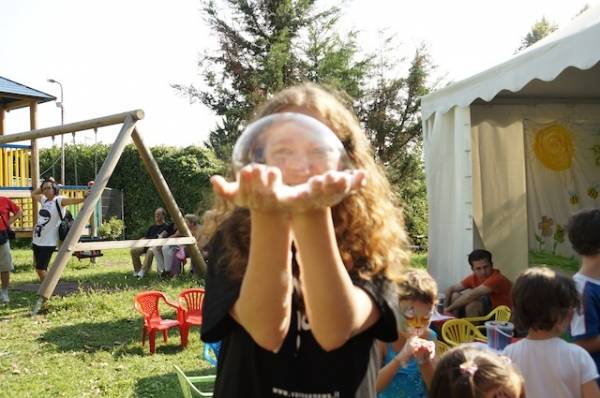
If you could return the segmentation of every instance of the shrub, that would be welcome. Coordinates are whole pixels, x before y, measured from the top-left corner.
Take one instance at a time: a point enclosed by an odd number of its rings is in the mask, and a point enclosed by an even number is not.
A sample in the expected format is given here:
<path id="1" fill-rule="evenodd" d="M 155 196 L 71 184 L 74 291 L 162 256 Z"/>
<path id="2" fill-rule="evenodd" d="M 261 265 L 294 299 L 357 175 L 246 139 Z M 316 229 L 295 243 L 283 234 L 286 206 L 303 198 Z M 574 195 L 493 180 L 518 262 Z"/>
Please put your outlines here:
<path id="1" fill-rule="evenodd" d="M 122 237 L 124 229 L 124 221 L 116 217 L 112 217 L 107 221 L 103 222 L 99 228 L 98 232 L 101 237 L 105 239 L 112 240 L 116 240 Z"/>

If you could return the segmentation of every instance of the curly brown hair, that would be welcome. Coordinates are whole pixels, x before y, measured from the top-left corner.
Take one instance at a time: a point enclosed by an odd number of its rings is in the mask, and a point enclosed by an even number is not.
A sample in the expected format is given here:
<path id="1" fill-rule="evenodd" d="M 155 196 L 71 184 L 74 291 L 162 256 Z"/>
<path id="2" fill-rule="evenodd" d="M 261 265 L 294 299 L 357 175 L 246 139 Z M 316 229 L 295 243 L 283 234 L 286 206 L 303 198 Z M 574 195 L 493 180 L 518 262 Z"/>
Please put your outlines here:
<path id="1" fill-rule="evenodd" d="M 356 272 L 363 278 L 370 278 L 379 275 L 384 275 L 392 279 L 398 279 L 408 262 L 408 237 L 405 230 L 402 209 L 393 202 L 394 194 L 382 168 L 375 162 L 370 144 L 355 115 L 344 103 L 348 103 L 342 96 L 311 83 L 305 83 L 281 91 L 259 108 L 255 115 L 255 120 L 271 114 L 299 109 L 311 116 L 315 116 L 335 133 L 342 143 L 348 155 L 356 168 L 365 170 L 367 175 L 367 184 L 358 191 L 347 196 L 338 204 L 332 208 L 333 219 L 337 241 L 343 262 L 349 271 Z M 250 216 L 248 209 L 234 208 L 218 199 L 212 216 L 217 220 L 216 227 L 204 229 L 209 238 L 220 232 L 222 246 L 218 265 L 224 264 L 232 278 L 241 279 L 246 269 L 249 252 Z"/>

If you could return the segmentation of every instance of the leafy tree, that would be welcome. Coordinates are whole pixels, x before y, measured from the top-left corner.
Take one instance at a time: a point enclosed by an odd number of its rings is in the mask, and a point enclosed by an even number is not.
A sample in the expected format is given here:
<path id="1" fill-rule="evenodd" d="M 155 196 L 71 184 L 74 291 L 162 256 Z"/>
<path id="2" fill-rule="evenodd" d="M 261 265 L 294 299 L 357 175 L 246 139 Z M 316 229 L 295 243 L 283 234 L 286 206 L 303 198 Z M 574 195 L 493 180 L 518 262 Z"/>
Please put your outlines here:
<path id="1" fill-rule="evenodd" d="M 352 95 L 359 95 L 361 81 L 369 63 L 369 58 L 356 60 L 358 51 L 355 32 L 351 32 L 343 39 L 334 29 L 341 12 L 337 6 L 317 11 L 316 0 L 226 0 L 219 2 L 204 0 L 202 10 L 209 25 L 216 35 L 219 46 L 218 50 L 206 52 L 199 62 L 206 89 L 202 90 L 193 86 L 173 85 L 182 95 L 198 100 L 216 113 L 221 119 L 217 126 L 210 132 L 207 146 L 213 149 L 220 159 L 228 159 L 233 145 L 241 132 L 244 122 L 251 119 L 251 111 L 269 95 L 286 87 L 305 80 L 328 84 L 346 91 Z"/>
<path id="2" fill-rule="evenodd" d="M 533 25 L 530 32 L 522 39 L 521 46 L 517 50 L 517 52 L 521 51 L 529 47 L 535 43 L 558 29 L 558 25 L 548 20 L 544 17 L 543 17 Z M 585 9 L 581 11 L 582 13 Z"/>
<path id="3" fill-rule="evenodd" d="M 215 151 L 218 158 L 227 160 L 245 121 L 251 119 L 251 111 L 271 94 L 285 87 L 307 80 L 332 87 L 347 94 L 347 103 L 353 106 L 375 148 L 376 156 L 386 168 L 398 196 L 406 203 L 407 225 L 413 240 L 426 234 L 426 208 L 424 178 L 421 156 L 422 139 L 419 96 L 426 94 L 431 65 L 427 49 L 419 47 L 407 70 L 401 71 L 391 40 L 385 40 L 385 57 L 361 52 L 358 46 L 356 32 L 349 32 L 342 37 L 338 32 L 338 23 L 341 16 L 340 6 L 333 6 L 322 10 L 318 9 L 316 0 L 223 0 L 219 2 L 203 0 L 203 12 L 218 41 L 218 49 L 204 54 L 199 64 L 206 86 L 202 89 L 193 86 L 173 85 L 182 95 L 196 99 L 214 111 L 220 118 L 220 122 L 210 133 L 207 146 Z"/>
<path id="4" fill-rule="evenodd" d="M 392 38 L 384 40 L 382 53 L 376 64 L 372 78 L 377 83 L 371 88 L 366 90 L 359 102 L 358 112 L 368 135 L 374 147 L 376 156 L 385 167 L 388 177 L 405 208 L 406 224 L 413 242 L 420 246 L 426 246 L 427 224 L 427 208 L 425 179 L 422 158 L 422 127 L 420 115 L 420 97 L 429 92 L 428 80 L 433 67 L 427 48 L 423 45 L 417 48 L 409 66 L 408 73 L 404 76 L 398 71 L 397 62 L 393 57 L 393 47 Z M 394 72 L 399 76 L 394 76 Z"/>

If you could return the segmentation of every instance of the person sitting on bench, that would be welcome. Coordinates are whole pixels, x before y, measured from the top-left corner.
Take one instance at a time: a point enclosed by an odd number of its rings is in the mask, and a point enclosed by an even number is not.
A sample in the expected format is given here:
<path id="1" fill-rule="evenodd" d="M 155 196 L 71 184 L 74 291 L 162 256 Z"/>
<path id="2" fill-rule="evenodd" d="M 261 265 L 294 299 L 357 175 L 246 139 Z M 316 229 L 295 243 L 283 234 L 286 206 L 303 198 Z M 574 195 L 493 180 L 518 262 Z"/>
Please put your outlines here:
<path id="1" fill-rule="evenodd" d="M 152 265 L 153 257 L 153 251 L 148 249 L 148 247 L 135 247 L 130 250 L 134 270 L 133 272 L 134 276 L 141 278 L 148 273 Z M 169 225 L 166 221 L 166 211 L 160 207 L 154 211 L 154 218 L 155 224 L 149 227 L 145 235 L 145 239 L 155 239 L 161 236 L 162 233 L 166 230 Z M 142 264 L 140 257 L 145 254 L 144 264 Z"/>

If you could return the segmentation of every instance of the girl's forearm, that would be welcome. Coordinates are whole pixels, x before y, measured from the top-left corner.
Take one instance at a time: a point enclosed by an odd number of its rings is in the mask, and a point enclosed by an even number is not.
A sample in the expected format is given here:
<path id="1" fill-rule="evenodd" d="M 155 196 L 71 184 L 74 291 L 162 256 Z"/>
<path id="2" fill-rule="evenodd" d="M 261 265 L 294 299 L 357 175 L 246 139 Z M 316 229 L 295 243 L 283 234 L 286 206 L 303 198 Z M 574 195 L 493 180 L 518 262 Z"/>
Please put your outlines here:
<path id="1" fill-rule="evenodd" d="M 377 376 L 376 385 L 376 390 L 378 393 L 384 390 L 389 384 L 398 370 L 404 364 L 395 356 L 390 362 L 380 369 Z"/>
<path id="2" fill-rule="evenodd" d="M 368 322 L 373 322 L 374 306 L 369 296 L 359 288 L 354 286 L 342 260 L 337 243 L 330 209 L 326 208 L 309 212 L 295 214 L 292 223 L 292 227 L 297 245 L 302 287 L 305 304 L 314 337 L 325 350 L 330 350 L 338 348 L 361 329 Z"/>
<path id="3" fill-rule="evenodd" d="M 251 232 L 248 265 L 243 279 L 239 297 L 232 310 L 232 315 L 246 330 L 250 334 L 257 344 L 270 351 L 277 351 L 283 342 L 289 328 L 291 313 L 292 280 L 291 265 L 291 240 L 289 220 L 284 216 L 277 214 L 266 214 L 253 212 L 251 216 Z"/>

